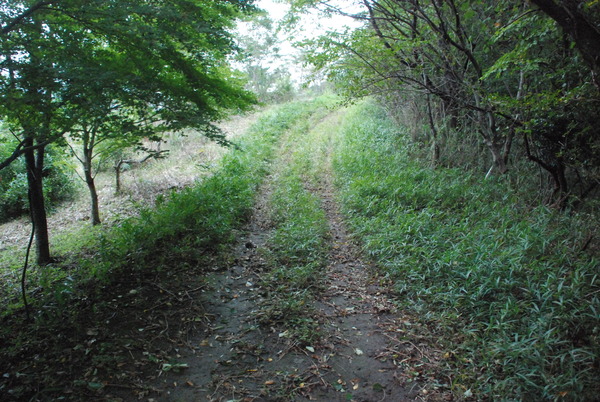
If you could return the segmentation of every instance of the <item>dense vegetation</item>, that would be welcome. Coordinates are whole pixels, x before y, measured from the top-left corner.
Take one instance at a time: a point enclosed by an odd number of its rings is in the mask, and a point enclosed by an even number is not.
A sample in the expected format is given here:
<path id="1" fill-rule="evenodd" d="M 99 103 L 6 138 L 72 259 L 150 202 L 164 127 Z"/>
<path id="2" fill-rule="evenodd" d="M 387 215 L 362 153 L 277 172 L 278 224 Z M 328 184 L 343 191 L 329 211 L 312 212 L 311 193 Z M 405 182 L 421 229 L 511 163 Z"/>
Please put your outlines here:
<path id="1" fill-rule="evenodd" d="M 98 145 L 113 142 L 112 148 L 131 146 L 140 142 L 143 137 L 155 137 L 166 130 L 179 130 L 186 127 L 204 128 L 207 136 L 222 141 L 222 136 L 213 124 L 229 110 L 244 110 L 254 101 L 253 95 L 243 89 L 243 84 L 228 67 L 228 57 L 235 51 L 231 30 L 239 17 L 254 10 L 250 2 L 238 0 L 149 2 L 135 0 L 114 2 L 70 0 L 62 1 L 2 1 L 0 9 L 0 44 L 2 48 L 0 59 L 0 117 L 11 134 L 2 133 L 0 140 L 16 139 L 12 152 L 0 161 L 0 169 L 5 168 L 22 156 L 26 164 L 29 206 L 36 233 L 37 262 L 42 265 L 51 262 L 43 185 L 46 148 L 51 144 L 63 147 L 74 147 L 65 140 L 69 137 L 81 151 L 77 152 L 91 197 L 93 223 L 100 223 L 94 179 L 93 163 L 99 152 Z"/>
<path id="2" fill-rule="evenodd" d="M 451 167 L 465 167 L 482 175 L 506 175 L 539 187 L 532 190 L 542 202 L 564 208 L 597 196 L 600 164 L 597 121 L 600 113 L 600 87 L 598 81 L 600 30 L 600 4 L 594 1 L 517 1 L 492 2 L 475 0 L 463 1 L 362 1 L 360 9 L 337 9 L 327 2 L 297 0 L 289 2 L 300 8 L 319 3 L 330 13 L 352 13 L 351 17 L 363 22 L 362 28 L 350 32 L 332 33 L 305 43 L 311 50 L 308 60 L 327 71 L 331 80 L 350 98 L 376 95 L 396 119 L 411 128 L 409 134 L 424 155 L 436 165 Z"/>
<path id="3" fill-rule="evenodd" d="M 112 226 L 101 226 L 95 178 L 102 157 L 113 158 L 127 148 L 161 156 L 143 145 L 189 127 L 222 144 L 231 145 L 214 123 L 231 113 L 246 110 L 257 101 L 281 101 L 295 94 L 289 73 L 268 68 L 277 38 L 269 19 L 258 16 L 252 32 L 235 40 L 231 30 L 236 20 L 256 13 L 250 0 L 145 2 L 141 1 L 0 1 L 0 223 L 28 211 L 35 228 L 38 263 L 27 278 L 20 259 L 10 248 L 0 259 L 3 267 L 0 300 L 3 391 L 18 399 L 54 395 L 64 373 L 53 376 L 63 348 L 69 346 L 78 365 L 104 357 L 104 344 L 82 349 L 77 344 L 92 317 L 105 317 L 117 306 L 112 290 L 136 296 L 138 287 L 163 275 L 205 275 L 214 256 L 223 256 L 251 212 L 260 186 L 269 174 L 266 202 L 270 232 L 263 285 L 270 299 L 257 313 L 267 323 L 278 323 L 303 346 L 317 344 L 320 334 L 311 303 L 318 293 L 331 245 L 326 216 L 315 188 L 322 187 L 330 154 L 339 201 L 357 243 L 380 271 L 380 281 L 390 286 L 396 305 L 428 332 L 416 334 L 417 326 L 398 331 L 425 340 L 437 356 L 420 353 L 432 369 L 407 367 L 407 372 L 426 377 L 459 398 L 496 399 L 592 400 L 597 397 L 600 374 L 600 295 L 598 231 L 600 168 L 600 2 L 535 0 L 528 2 L 362 0 L 350 13 L 322 0 L 288 0 L 296 11 L 319 5 L 332 14 L 344 14 L 363 23 L 360 28 L 305 41 L 306 60 L 327 73 L 329 81 L 347 101 L 342 127 L 322 121 L 338 98 L 326 97 L 279 106 L 266 113 L 213 169 L 193 186 L 161 195 L 156 202 Z M 64 236 L 51 259 L 46 210 L 74 194 L 73 176 L 66 171 L 76 162 L 91 194 L 91 224 Z M 102 374 L 92 371 L 73 387 L 76 396 L 103 387 Z M 50 356 L 42 356 L 37 369 L 26 360 L 44 354 L 46 332 L 54 335 Z M 227 65 L 234 57 L 242 66 L 252 89 Z M 130 346 L 127 339 L 113 355 L 124 354 Z M 31 320 L 27 327 L 19 315 L 24 309 Z"/>
<path id="4" fill-rule="evenodd" d="M 336 150 L 335 168 L 343 207 L 352 227 L 364 250 L 389 277 L 393 284 L 397 302 L 429 327 L 429 340 L 443 350 L 451 384 L 441 374 L 439 380 L 460 396 L 467 391 L 478 399 L 552 400 L 561 397 L 576 400 L 593 400 L 598 384 L 600 285 L 598 252 L 584 251 L 588 236 L 596 231 L 597 219 L 584 213 L 568 216 L 543 206 L 530 207 L 519 200 L 519 193 L 501 180 L 480 181 L 476 175 L 466 175 L 459 169 L 434 169 L 412 158 L 406 129 L 393 124 L 382 109 L 369 102 L 354 109 L 343 128 Z"/>
<path id="5" fill-rule="evenodd" d="M 29 207 L 28 200 L 26 169 L 24 161 L 18 160 L 5 169 L 0 170 L 0 224 L 16 218 L 26 213 Z M 72 199 L 76 186 L 73 180 L 70 162 L 65 159 L 63 153 L 49 149 L 47 154 L 44 172 L 46 176 L 44 192 L 49 208 L 57 206 L 60 202 Z M 0 143 L 0 159 L 8 157 L 13 149 L 12 144 L 6 144 Z"/>

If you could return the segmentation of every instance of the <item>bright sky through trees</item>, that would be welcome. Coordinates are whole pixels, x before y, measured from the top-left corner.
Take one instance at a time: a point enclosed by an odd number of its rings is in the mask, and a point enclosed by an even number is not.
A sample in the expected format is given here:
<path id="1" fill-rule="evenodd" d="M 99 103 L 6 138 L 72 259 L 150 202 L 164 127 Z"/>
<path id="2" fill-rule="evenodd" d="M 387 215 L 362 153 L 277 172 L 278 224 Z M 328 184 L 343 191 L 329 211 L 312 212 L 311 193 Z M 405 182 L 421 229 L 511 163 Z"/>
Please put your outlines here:
<path id="1" fill-rule="evenodd" d="M 280 41 L 279 50 L 280 58 L 272 62 L 273 68 L 284 67 L 289 70 L 296 84 L 301 84 L 308 79 L 308 72 L 302 65 L 301 53 L 294 44 L 303 40 L 315 38 L 322 35 L 328 31 L 334 30 L 339 31 L 344 30 L 346 26 L 353 27 L 357 27 L 361 23 L 349 17 L 339 15 L 325 16 L 317 11 L 314 11 L 301 18 L 297 26 L 292 30 L 281 29 L 278 35 Z M 280 2 L 276 0 L 260 0 L 256 3 L 258 7 L 267 11 L 275 24 L 281 23 L 290 9 L 290 6 L 284 2 Z M 361 8 L 351 4 L 347 1 L 339 0 L 331 3 L 349 13 L 361 12 Z M 243 32 L 247 32 L 248 26 L 243 24 L 238 28 Z"/>

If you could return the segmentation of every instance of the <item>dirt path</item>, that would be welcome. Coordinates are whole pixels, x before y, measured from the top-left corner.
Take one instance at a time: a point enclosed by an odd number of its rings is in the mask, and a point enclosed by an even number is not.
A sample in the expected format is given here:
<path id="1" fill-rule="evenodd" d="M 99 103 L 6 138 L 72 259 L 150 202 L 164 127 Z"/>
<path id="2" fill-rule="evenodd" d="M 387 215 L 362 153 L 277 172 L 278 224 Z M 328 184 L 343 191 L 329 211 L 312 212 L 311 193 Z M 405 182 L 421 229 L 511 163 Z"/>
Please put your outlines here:
<path id="1" fill-rule="evenodd" d="M 177 401 L 263 401 L 313 400 L 326 401 L 398 401 L 419 399 L 421 390 L 407 382 L 409 378 L 399 366 L 401 342 L 397 339 L 398 317 L 384 287 L 379 285 L 379 279 L 361 258 L 357 246 L 352 243 L 335 200 L 330 168 L 327 167 L 321 186 L 311 190 L 320 197 L 327 215 L 333 244 L 324 281 L 325 291 L 317 296 L 316 307 L 320 331 L 325 335 L 319 344 L 303 347 L 291 340 L 279 329 L 260 322 L 260 309 L 267 292 L 258 285 L 267 267 L 261 253 L 269 236 L 267 205 L 270 189 L 270 183 L 264 185 L 252 218 L 237 242 L 234 263 L 208 279 L 209 285 L 201 297 L 210 323 L 199 337 L 192 341 L 192 351 L 180 360 L 187 368 L 181 373 L 166 373 L 160 377 L 160 396 L 154 400 Z"/>

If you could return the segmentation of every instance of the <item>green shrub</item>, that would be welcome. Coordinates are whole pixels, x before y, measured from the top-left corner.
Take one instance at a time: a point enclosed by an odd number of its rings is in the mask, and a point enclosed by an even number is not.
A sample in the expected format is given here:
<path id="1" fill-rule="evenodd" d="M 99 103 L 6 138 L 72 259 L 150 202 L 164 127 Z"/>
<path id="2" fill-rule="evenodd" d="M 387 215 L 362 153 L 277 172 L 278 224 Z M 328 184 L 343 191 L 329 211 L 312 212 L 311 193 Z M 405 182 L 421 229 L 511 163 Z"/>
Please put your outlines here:
<path id="1" fill-rule="evenodd" d="M 27 213 L 28 209 L 28 189 L 26 169 L 24 159 L 20 158 L 4 169 L 0 170 L 0 223 L 3 223 Z M 63 201 L 71 199 L 75 190 L 75 185 L 66 158 L 51 148 L 48 148 L 45 159 L 44 191 L 47 207 L 51 208 Z M 0 142 L 0 160 L 6 159 L 13 151 L 13 144 Z"/>

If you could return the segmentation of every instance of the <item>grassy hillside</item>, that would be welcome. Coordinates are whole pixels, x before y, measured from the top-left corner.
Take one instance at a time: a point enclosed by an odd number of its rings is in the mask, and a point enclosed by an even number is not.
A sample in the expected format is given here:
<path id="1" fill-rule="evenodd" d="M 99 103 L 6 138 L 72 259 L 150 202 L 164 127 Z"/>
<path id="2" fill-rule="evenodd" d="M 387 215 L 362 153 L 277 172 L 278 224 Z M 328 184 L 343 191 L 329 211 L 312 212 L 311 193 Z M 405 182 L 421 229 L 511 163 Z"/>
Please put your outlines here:
<path id="1" fill-rule="evenodd" d="M 394 287 L 398 304 L 412 312 L 428 327 L 430 339 L 436 343 L 452 381 L 451 385 L 457 394 L 482 399 L 594 399 L 600 382 L 600 283 L 598 254 L 587 248 L 589 236 L 597 236 L 596 219 L 590 215 L 566 214 L 546 208 L 523 206 L 503 178 L 485 180 L 481 177 L 465 175 L 464 171 L 430 168 L 411 159 L 400 128 L 394 126 L 376 105 L 366 102 L 355 108 L 344 126 L 337 144 L 335 166 L 343 207 L 352 229 L 367 253 L 388 276 Z"/>
<path id="2" fill-rule="evenodd" d="M 279 136 L 299 121 L 305 119 L 324 106 L 324 99 L 310 102 L 295 102 L 276 108 L 258 120 L 237 143 L 237 148 L 226 154 L 211 175 L 193 185 L 158 198 L 154 205 L 142 206 L 138 215 L 127 218 L 114 225 L 103 228 L 90 228 L 86 224 L 62 234 L 55 243 L 59 262 L 43 269 L 32 269 L 29 276 L 29 290 L 34 302 L 48 297 L 61 304 L 74 297 L 73 293 L 79 284 L 91 279 L 108 282 L 120 274 L 143 276 L 181 263 L 188 265 L 196 263 L 211 252 L 219 250 L 231 240 L 231 231 L 242 223 L 252 207 L 256 189 L 269 169 L 271 159 Z M 21 307 L 20 294 L 20 258 L 12 258 L 13 249 L 7 249 L 2 257 L 4 267 L 1 300 L 2 314 L 7 314 Z"/>

